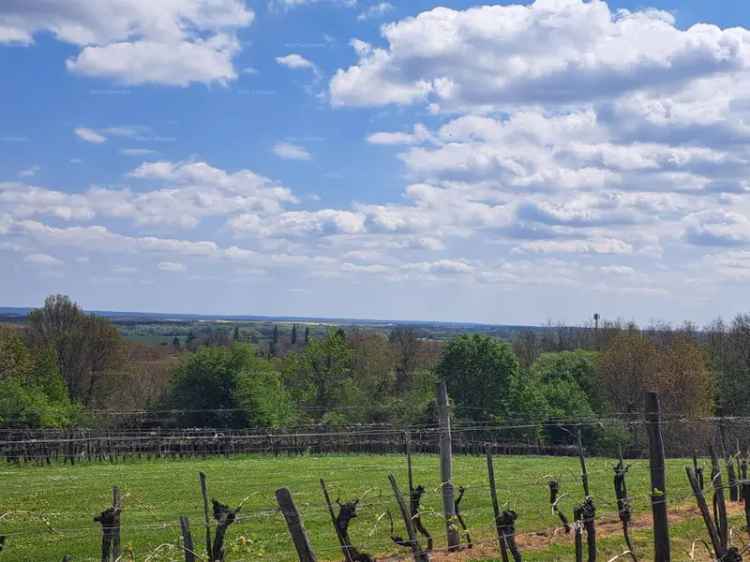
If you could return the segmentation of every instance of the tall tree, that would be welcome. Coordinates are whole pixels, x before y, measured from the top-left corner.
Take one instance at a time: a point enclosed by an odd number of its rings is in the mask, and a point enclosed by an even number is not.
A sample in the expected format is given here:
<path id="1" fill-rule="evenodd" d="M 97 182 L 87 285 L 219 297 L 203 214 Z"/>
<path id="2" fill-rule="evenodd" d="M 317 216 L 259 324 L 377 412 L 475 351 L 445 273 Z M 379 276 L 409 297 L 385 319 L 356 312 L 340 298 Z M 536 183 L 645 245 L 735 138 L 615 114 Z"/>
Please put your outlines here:
<path id="1" fill-rule="evenodd" d="M 508 396 L 519 374 L 519 364 L 509 344 L 484 335 L 474 334 L 457 336 L 449 343 L 441 361 L 437 367 L 436 374 L 447 383 L 449 395 L 455 402 L 457 414 L 462 417 L 484 419 L 511 414 Z"/>
<path id="2" fill-rule="evenodd" d="M 297 326 L 298 325 L 294 324 L 293 325 L 291 333 L 291 344 L 292 346 L 296 345 L 297 341 Z"/>
<path id="3" fill-rule="evenodd" d="M 83 313 L 67 296 L 55 295 L 47 298 L 43 307 L 32 311 L 29 316 L 29 339 L 35 348 L 54 350 L 56 361 L 72 399 L 90 405 L 96 388 L 107 369 L 117 365 L 121 357 L 121 337 L 116 328 L 106 319 Z"/>
<path id="4" fill-rule="evenodd" d="M 305 327 L 304 338 L 304 343 L 306 346 L 309 342 L 310 336 L 310 331 L 309 326 L 307 326 Z"/>
<path id="5" fill-rule="evenodd" d="M 182 364 L 175 372 L 168 400 L 170 406 L 177 409 L 188 410 L 181 418 L 182 424 L 216 427 L 276 426 L 288 420 L 291 413 L 291 408 L 279 374 L 272 367 L 270 363 L 258 357 L 253 348 L 246 344 L 235 344 L 230 347 L 205 347 L 186 357 Z"/>
<path id="6" fill-rule="evenodd" d="M 392 347 L 395 357 L 395 385 L 397 390 L 403 390 L 408 386 L 411 375 L 417 367 L 420 348 L 420 343 L 416 332 L 413 328 L 398 326 L 392 330 L 389 336 L 389 341 Z"/>

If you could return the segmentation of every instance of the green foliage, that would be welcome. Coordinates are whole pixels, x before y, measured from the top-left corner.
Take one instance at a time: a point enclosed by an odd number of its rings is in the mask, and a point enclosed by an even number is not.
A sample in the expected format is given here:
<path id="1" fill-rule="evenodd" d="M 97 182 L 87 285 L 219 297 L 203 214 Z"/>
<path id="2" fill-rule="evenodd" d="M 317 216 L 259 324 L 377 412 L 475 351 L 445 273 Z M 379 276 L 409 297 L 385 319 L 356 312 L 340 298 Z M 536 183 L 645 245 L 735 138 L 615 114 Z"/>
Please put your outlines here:
<path id="1" fill-rule="evenodd" d="M 352 372 L 352 352 L 342 331 L 330 330 L 324 338 L 312 340 L 301 353 L 290 356 L 285 366 L 284 381 L 295 402 L 301 404 L 311 411 L 316 411 L 322 414 L 342 403 L 346 390 L 346 383 Z"/>
<path id="2" fill-rule="evenodd" d="M 54 355 L 49 349 L 41 349 L 33 354 L 16 331 L 2 330 L 0 334 L 0 426 L 9 427 L 44 427 L 57 428 L 71 425 L 77 416 L 77 410 L 68 398 L 65 386 L 56 364 Z"/>
<path id="3" fill-rule="evenodd" d="M 477 419 L 496 417 L 510 417 L 513 411 L 508 399 L 509 391 L 519 375 L 519 364 L 509 344 L 487 336 L 475 334 L 459 336 L 450 341 L 436 370 L 437 377 L 446 381 L 449 395 L 455 403 L 457 416 Z"/>
<path id="4" fill-rule="evenodd" d="M 29 313 L 29 338 L 34 349 L 53 350 L 55 356 L 55 360 L 68 390 L 71 399 L 91 406 L 96 388 L 106 371 L 118 365 L 121 359 L 121 340 L 118 330 L 106 319 L 86 314 L 65 295 L 55 295 L 47 298 L 43 307 Z"/>
<path id="5" fill-rule="evenodd" d="M 170 407 L 188 411 L 181 416 L 181 423 L 189 425 L 223 427 L 277 426 L 288 420 L 293 413 L 280 376 L 268 361 L 258 357 L 252 347 L 246 344 L 235 344 L 230 347 L 204 347 L 186 358 L 175 373 L 167 400 Z"/>
<path id="6" fill-rule="evenodd" d="M 25 384 L 17 378 L 11 377 L 0 380 L 0 427 L 52 428 L 61 428 L 71 425 L 76 417 L 76 410 L 68 400 L 55 401 L 45 394 L 43 389 L 33 385 Z"/>
<path id="7" fill-rule="evenodd" d="M 604 408 L 604 402 L 597 381 L 597 363 L 598 353 L 584 350 L 577 350 L 554 353 L 544 353 L 534 362 L 530 370 L 532 379 L 544 384 L 553 384 L 559 382 L 566 382 L 576 386 L 584 393 L 587 402 L 594 411 L 602 412 Z"/>

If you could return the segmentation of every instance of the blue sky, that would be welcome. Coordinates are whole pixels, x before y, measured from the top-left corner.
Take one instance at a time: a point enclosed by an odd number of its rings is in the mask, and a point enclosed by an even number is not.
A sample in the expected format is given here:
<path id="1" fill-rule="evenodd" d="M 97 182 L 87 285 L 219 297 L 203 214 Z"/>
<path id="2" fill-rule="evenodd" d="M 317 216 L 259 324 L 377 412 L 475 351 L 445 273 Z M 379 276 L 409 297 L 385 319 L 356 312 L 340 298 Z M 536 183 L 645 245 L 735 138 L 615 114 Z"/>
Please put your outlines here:
<path id="1" fill-rule="evenodd" d="M 742 311 L 750 269 L 750 151 L 750 5 L 737 1 L 585 2 L 581 0 L 541 0 L 531 3 L 335 0 L 123 0 L 119 2 L 8 0 L 0 3 L 0 215 L 0 305 L 35 306 L 49 293 L 66 292 L 87 308 L 233 314 L 278 314 L 534 324 L 547 321 L 585 322 L 597 311 L 607 318 L 705 322 Z"/>

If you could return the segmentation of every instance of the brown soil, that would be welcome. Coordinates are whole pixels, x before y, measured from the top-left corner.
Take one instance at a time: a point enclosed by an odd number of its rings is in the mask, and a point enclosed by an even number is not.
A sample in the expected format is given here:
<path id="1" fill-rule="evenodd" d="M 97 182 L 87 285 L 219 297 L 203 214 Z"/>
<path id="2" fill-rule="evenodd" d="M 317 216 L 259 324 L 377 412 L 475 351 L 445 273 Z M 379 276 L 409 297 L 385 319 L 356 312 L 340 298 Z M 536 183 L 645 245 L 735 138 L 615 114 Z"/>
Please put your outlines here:
<path id="1" fill-rule="evenodd" d="M 500 559 L 497 540 L 485 540 L 471 548 L 455 552 L 435 551 L 430 554 L 430 560 L 434 562 L 464 562 L 494 559 Z M 573 533 L 566 535 L 562 528 L 553 528 L 540 532 L 517 535 L 517 543 L 521 552 L 544 550 L 555 544 L 569 544 L 573 552 Z M 701 517 L 699 510 L 695 505 L 684 504 L 671 509 L 669 515 L 670 523 L 675 524 Z M 617 518 L 605 517 L 597 520 L 597 538 L 603 538 L 613 535 L 622 535 L 622 527 L 620 522 Z M 645 514 L 631 520 L 630 530 L 650 529 L 652 525 L 652 518 L 650 514 Z M 744 513 L 743 505 L 727 503 L 727 511 L 730 516 Z M 393 558 L 379 559 L 383 562 L 406 562 L 412 560 L 411 556 Z"/>

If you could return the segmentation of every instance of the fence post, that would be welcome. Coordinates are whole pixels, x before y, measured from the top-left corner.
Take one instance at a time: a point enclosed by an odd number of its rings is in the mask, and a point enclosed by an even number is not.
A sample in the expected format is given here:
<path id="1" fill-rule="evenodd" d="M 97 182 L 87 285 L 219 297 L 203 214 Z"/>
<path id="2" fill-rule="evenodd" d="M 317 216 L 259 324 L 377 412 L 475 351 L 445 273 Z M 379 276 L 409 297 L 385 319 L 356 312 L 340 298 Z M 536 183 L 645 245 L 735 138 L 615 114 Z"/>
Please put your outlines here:
<path id="1" fill-rule="evenodd" d="M 184 516 L 180 516 L 180 524 L 183 543 L 183 548 L 185 555 L 185 562 L 195 562 L 195 554 L 193 541 L 189 526 L 189 522 L 188 518 Z"/>
<path id="2" fill-rule="evenodd" d="M 452 477 L 452 446 L 450 422 L 450 414 L 448 404 L 447 386 L 445 381 L 441 381 L 437 386 L 437 401 L 439 417 L 440 435 L 440 461 L 443 505 L 443 509 L 446 525 L 447 539 L 449 550 L 454 550 L 459 546 L 460 542 L 458 531 L 454 525 L 455 511 Z"/>
<path id="3" fill-rule="evenodd" d="M 206 478 L 205 473 L 199 472 L 200 487 L 203 501 L 204 515 L 204 520 L 206 539 L 206 548 L 208 559 L 212 560 L 213 552 L 211 536 L 211 528 L 209 512 L 208 496 Z"/>
<path id="4" fill-rule="evenodd" d="M 416 535 L 411 517 L 397 483 L 393 474 L 389 474 L 388 478 L 392 488 L 404 522 L 413 556 L 415 562 L 429 562 L 429 556 L 422 550 L 418 541 Z"/>
<path id="5" fill-rule="evenodd" d="M 346 562 L 354 562 L 351 550 L 351 545 L 347 543 L 345 537 L 343 537 L 336 518 L 327 488 L 323 479 L 320 479 L 320 483 L 332 522 Z"/>
<path id="6" fill-rule="evenodd" d="M 120 542 L 120 520 L 119 515 L 122 510 L 122 500 L 119 488 L 115 485 L 112 490 L 113 496 L 113 507 L 118 516 L 116 519 L 112 534 L 112 559 L 117 561 L 121 553 Z"/>
<path id="7" fill-rule="evenodd" d="M 728 548 L 729 536 L 729 532 L 725 499 L 721 473 L 718 457 L 712 445 L 708 447 L 711 459 L 711 479 L 714 489 L 714 508 L 716 511 L 718 532 L 721 544 L 724 549 Z"/>
<path id="8" fill-rule="evenodd" d="M 497 495 L 493 461 L 492 455 L 488 447 L 486 451 L 488 476 L 490 491 L 494 514 L 495 526 L 497 534 L 503 562 L 509 562 L 507 548 L 500 521 L 501 514 L 499 509 L 499 505 Z"/>
<path id="9" fill-rule="evenodd" d="M 671 552 L 667 511 L 667 502 L 665 464 L 665 453 L 661 430 L 661 414 L 658 394 L 654 392 L 646 392 L 645 409 L 646 426 L 648 434 L 649 446 L 651 486 L 651 499 L 654 529 L 655 553 L 655 562 L 671 562 Z"/>
<path id="10" fill-rule="evenodd" d="M 719 407 L 717 410 L 717 414 L 719 418 L 719 432 L 720 436 L 721 452 L 724 459 L 727 471 L 728 483 L 730 494 L 730 499 L 733 503 L 739 501 L 736 479 L 736 475 L 732 459 L 727 445 L 726 432 L 726 427 L 723 408 Z"/>
<path id="11" fill-rule="evenodd" d="M 275 493 L 278 504 L 284 516 L 291 536 L 298 554 L 300 562 L 316 562 L 316 558 L 303 525 L 301 518 L 290 492 L 288 488 L 279 488 Z"/>

